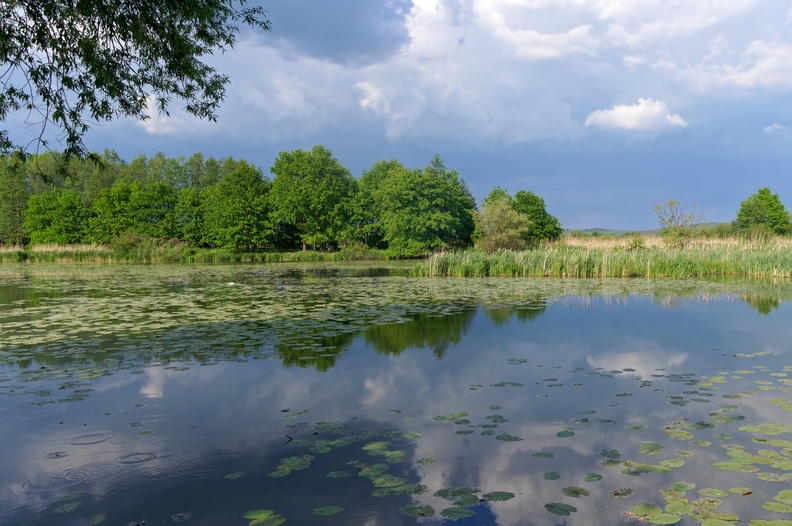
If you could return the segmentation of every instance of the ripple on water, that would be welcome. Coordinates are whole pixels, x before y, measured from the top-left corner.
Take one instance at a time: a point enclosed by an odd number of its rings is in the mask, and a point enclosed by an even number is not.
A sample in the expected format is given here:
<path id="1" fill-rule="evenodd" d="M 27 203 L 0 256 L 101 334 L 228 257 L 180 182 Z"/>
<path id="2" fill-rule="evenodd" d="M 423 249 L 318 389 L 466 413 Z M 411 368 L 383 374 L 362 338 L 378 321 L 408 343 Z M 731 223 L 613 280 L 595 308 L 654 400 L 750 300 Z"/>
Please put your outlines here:
<path id="1" fill-rule="evenodd" d="M 124 464 L 138 464 L 150 461 L 156 458 L 156 453 L 146 453 L 136 452 L 121 456 L 118 460 L 119 463 Z"/>
<path id="2" fill-rule="evenodd" d="M 91 445 L 101 443 L 106 441 L 113 437 L 110 433 L 99 432 L 101 433 L 94 433 L 82 435 L 73 438 L 68 441 L 69 444 L 77 446 Z"/>
<path id="3" fill-rule="evenodd" d="M 68 456 L 68 452 L 57 451 L 59 452 L 55 452 L 47 454 L 46 457 L 48 459 L 58 459 L 63 458 Z"/>
<path id="4" fill-rule="evenodd" d="M 74 469 L 66 473 L 66 478 L 82 481 L 94 481 L 110 477 L 117 474 L 122 471 L 123 467 L 113 463 L 92 463 Z"/>
<path id="5" fill-rule="evenodd" d="M 28 491 L 40 492 L 53 491 L 58 491 L 63 489 L 80 483 L 84 480 L 76 477 L 72 478 L 63 475 L 42 473 L 23 483 L 23 488 Z"/>

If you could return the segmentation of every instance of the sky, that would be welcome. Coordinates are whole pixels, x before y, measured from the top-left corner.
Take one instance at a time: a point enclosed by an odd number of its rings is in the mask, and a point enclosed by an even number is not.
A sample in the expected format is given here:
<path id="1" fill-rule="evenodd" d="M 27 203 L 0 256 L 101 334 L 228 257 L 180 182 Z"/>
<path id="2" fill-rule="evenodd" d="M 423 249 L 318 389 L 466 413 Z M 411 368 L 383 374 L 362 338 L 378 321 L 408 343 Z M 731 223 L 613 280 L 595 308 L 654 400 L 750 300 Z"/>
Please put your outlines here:
<path id="1" fill-rule="evenodd" d="M 792 210 L 792 6 L 782 0 L 332 0 L 261 0 L 273 27 L 269 33 L 243 29 L 234 50 L 210 57 L 208 62 L 232 78 L 217 123 L 202 122 L 181 112 L 175 100 L 170 119 L 152 112 L 149 121 L 124 120 L 93 126 L 85 142 L 91 150 L 115 149 L 127 161 L 138 155 L 188 156 L 199 151 L 207 156 L 244 158 L 268 172 L 279 152 L 322 144 L 357 178 L 375 162 L 393 157 L 409 167 L 425 167 L 436 153 L 465 180 L 478 202 L 497 185 L 511 192 L 530 190 L 545 198 L 548 210 L 568 229 L 602 228 L 641 230 L 659 227 L 652 205 L 674 198 L 714 223 L 734 220 L 741 201 L 766 185 Z"/>

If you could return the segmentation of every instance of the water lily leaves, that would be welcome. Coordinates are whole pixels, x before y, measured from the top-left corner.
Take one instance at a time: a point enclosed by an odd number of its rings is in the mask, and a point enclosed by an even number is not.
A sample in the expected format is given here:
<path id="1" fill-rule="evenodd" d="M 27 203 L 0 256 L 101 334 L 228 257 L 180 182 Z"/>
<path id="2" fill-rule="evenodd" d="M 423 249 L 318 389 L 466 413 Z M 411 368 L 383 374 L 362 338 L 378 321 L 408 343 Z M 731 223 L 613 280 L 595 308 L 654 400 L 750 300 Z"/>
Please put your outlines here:
<path id="1" fill-rule="evenodd" d="M 600 456 L 604 457 L 611 460 L 616 460 L 620 458 L 622 454 L 618 451 L 614 449 L 610 450 L 604 450 L 600 451 Z"/>
<path id="2" fill-rule="evenodd" d="M 523 439 L 519 437 L 512 435 L 508 433 L 504 433 L 499 435 L 498 436 L 497 434 L 496 439 L 502 441 L 522 441 Z"/>
<path id="3" fill-rule="evenodd" d="M 495 424 L 508 422 L 508 420 L 502 416 L 497 414 L 493 414 L 495 415 L 489 415 L 485 417 L 488 421 L 489 420 Z"/>
<path id="4" fill-rule="evenodd" d="M 562 488 L 562 492 L 567 496 L 571 497 L 578 498 L 582 496 L 588 496 L 590 495 L 589 491 L 583 488 L 572 486 L 569 486 Z"/>
<path id="5" fill-rule="evenodd" d="M 655 442 L 643 441 L 639 443 L 639 453 L 650 455 L 657 455 L 661 453 L 663 449 L 662 445 Z"/>
<path id="6" fill-rule="evenodd" d="M 563 503 L 549 503 L 545 504 L 545 508 L 551 513 L 561 516 L 568 516 L 572 513 L 577 512 L 577 508 L 567 504 Z"/>
<path id="7" fill-rule="evenodd" d="M 792 513 L 792 507 L 785 503 L 779 502 L 769 501 L 771 502 L 766 502 L 762 504 L 762 507 L 767 510 L 779 513 Z"/>
<path id="8" fill-rule="evenodd" d="M 343 478 L 350 477 L 351 475 L 348 471 L 339 470 L 337 471 L 330 472 L 325 475 L 325 476 L 329 478 Z"/>
<path id="9" fill-rule="evenodd" d="M 430 457 L 426 457 L 415 460 L 417 461 L 415 462 L 420 465 L 428 465 L 432 464 L 436 462 L 436 458 Z"/>
<path id="10" fill-rule="evenodd" d="M 517 387 L 521 387 L 525 384 L 514 382 L 508 381 L 510 382 L 500 382 L 495 384 L 491 384 L 492 387 L 504 387 L 508 386 Z"/>
<path id="11" fill-rule="evenodd" d="M 609 493 L 612 496 L 616 498 L 627 498 L 631 497 L 635 495 L 635 491 L 630 488 L 619 488 L 621 489 L 614 490 Z"/>
<path id="12" fill-rule="evenodd" d="M 507 501 L 515 497 L 515 494 L 510 492 L 498 491 L 483 494 L 482 499 L 486 501 L 495 502 Z"/>
<path id="13" fill-rule="evenodd" d="M 601 475 L 594 473 L 588 473 L 583 477 L 586 482 L 592 482 L 601 480 L 603 478 Z"/>
<path id="14" fill-rule="evenodd" d="M 705 518 L 700 521 L 701 526 L 734 526 L 734 522 L 730 521 L 723 520 L 718 518 Z M 752 526 L 755 521 L 751 521 Z"/>
<path id="15" fill-rule="evenodd" d="M 321 507 L 313 509 L 313 514 L 317 516 L 329 516 L 336 515 L 344 511 L 344 508 L 337 506 L 325 506 Z"/>
<path id="16" fill-rule="evenodd" d="M 792 490 L 782 490 L 773 498 L 776 500 L 785 503 L 792 504 Z"/>
<path id="17" fill-rule="evenodd" d="M 643 503 L 637 505 L 632 508 L 632 513 L 639 516 L 644 517 L 649 517 L 659 515 L 663 513 L 663 510 L 658 506 L 653 504 Z"/>
<path id="18" fill-rule="evenodd" d="M 556 435 L 557 437 L 562 438 L 566 438 L 571 437 L 575 435 L 574 431 L 573 431 L 569 429 L 564 429 L 566 430 L 559 431 Z"/>
<path id="19" fill-rule="evenodd" d="M 263 509 L 258 509 L 254 510 L 247 511 L 243 516 L 243 518 L 250 519 L 257 519 L 267 517 L 273 514 L 274 512 L 273 510 Z"/>
<path id="20" fill-rule="evenodd" d="M 490 405 L 488 410 L 497 411 L 501 409 L 501 406 L 497 405 Z"/>
<path id="21" fill-rule="evenodd" d="M 691 504 L 684 502 L 678 501 L 668 503 L 665 508 L 666 513 L 678 515 L 682 515 L 689 514 L 694 511 L 695 507 Z"/>
<path id="22" fill-rule="evenodd" d="M 469 487 L 450 487 L 448 488 L 444 488 L 435 492 L 434 495 L 450 501 L 457 507 L 465 507 L 474 505 L 478 503 L 478 498 L 475 494 L 480 490 Z"/>
<path id="23" fill-rule="evenodd" d="M 469 435 L 474 433 L 474 431 L 472 430 L 458 430 L 454 432 L 456 433 L 454 434 L 461 435 Z"/>
<path id="24" fill-rule="evenodd" d="M 373 464 L 375 465 L 366 466 L 361 469 L 358 476 L 375 479 L 380 476 L 388 470 L 387 465 L 383 464 Z"/>
<path id="25" fill-rule="evenodd" d="M 410 505 L 399 508 L 399 511 L 404 515 L 412 517 L 427 517 L 435 515 L 435 509 L 428 505 Z"/>
<path id="26" fill-rule="evenodd" d="M 391 475 L 382 475 L 375 478 L 372 481 L 376 487 L 382 488 L 399 486 L 407 483 L 407 478 L 399 477 Z"/>
<path id="27" fill-rule="evenodd" d="M 644 430 L 648 429 L 648 425 L 644 424 L 629 424 L 624 426 L 625 429 L 636 430 Z"/>
<path id="28" fill-rule="evenodd" d="M 544 480 L 556 480 L 560 479 L 560 475 L 558 473 L 554 472 L 548 472 L 543 475 Z"/>
<path id="29" fill-rule="evenodd" d="M 680 459 L 668 459 L 660 462 L 660 465 L 671 468 L 677 468 L 685 465 L 685 461 Z"/>
<path id="30" fill-rule="evenodd" d="M 661 525 L 665 525 L 674 524 L 680 521 L 683 518 L 679 515 L 671 514 L 660 514 L 649 517 L 647 517 L 647 521 L 653 524 Z"/>
<path id="31" fill-rule="evenodd" d="M 671 488 L 678 491 L 687 491 L 695 488 L 697 484 L 690 482 L 682 481 L 679 481 L 672 483 Z"/>
<path id="32" fill-rule="evenodd" d="M 464 518 L 474 516 L 476 513 L 469 509 L 461 507 L 451 507 L 443 509 L 440 513 L 442 516 L 453 519 Z"/>
<path id="33" fill-rule="evenodd" d="M 64 514 L 73 512 L 81 509 L 84 505 L 83 501 L 77 500 L 72 501 L 57 507 L 52 511 L 55 513 Z"/>
<path id="34" fill-rule="evenodd" d="M 376 442 L 372 442 L 361 447 L 361 449 L 368 451 L 379 451 L 387 449 L 391 442 L 385 441 L 378 441 Z"/>
<path id="35" fill-rule="evenodd" d="M 389 497 L 403 495 L 420 495 L 426 493 L 428 490 L 428 486 L 421 484 L 404 484 L 399 486 L 382 488 L 377 488 L 372 492 L 372 496 L 377 497 Z"/>
<path id="36" fill-rule="evenodd" d="M 728 497 L 728 493 L 722 490 L 714 488 L 703 488 L 699 490 L 699 493 L 707 497 L 722 498 Z"/>
<path id="37" fill-rule="evenodd" d="M 421 433 L 411 432 L 409 433 L 404 433 L 402 436 L 407 439 L 417 439 L 421 437 Z"/>

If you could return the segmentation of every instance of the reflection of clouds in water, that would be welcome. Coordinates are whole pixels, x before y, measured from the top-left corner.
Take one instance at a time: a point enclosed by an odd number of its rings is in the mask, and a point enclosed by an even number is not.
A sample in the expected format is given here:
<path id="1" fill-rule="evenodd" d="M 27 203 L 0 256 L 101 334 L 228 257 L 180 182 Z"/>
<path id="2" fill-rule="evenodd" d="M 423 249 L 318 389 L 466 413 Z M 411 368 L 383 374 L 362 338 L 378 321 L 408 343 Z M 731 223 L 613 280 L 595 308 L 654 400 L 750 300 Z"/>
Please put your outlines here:
<path id="1" fill-rule="evenodd" d="M 634 369 L 634 372 L 627 372 L 623 373 L 648 379 L 659 370 L 664 370 L 668 371 L 684 364 L 689 358 L 688 353 L 673 353 L 662 347 L 658 342 L 650 341 L 634 341 L 625 346 L 630 349 L 640 348 L 645 350 L 638 351 L 632 350 L 621 352 L 617 350 L 588 356 L 587 361 L 592 368 L 601 368 L 612 370 Z"/>
<path id="2" fill-rule="evenodd" d="M 160 367 L 149 367 L 146 371 L 147 382 L 140 388 L 140 394 L 148 398 L 163 398 L 164 394 L 164 389 L 166 381 L 166 371 Z"/>

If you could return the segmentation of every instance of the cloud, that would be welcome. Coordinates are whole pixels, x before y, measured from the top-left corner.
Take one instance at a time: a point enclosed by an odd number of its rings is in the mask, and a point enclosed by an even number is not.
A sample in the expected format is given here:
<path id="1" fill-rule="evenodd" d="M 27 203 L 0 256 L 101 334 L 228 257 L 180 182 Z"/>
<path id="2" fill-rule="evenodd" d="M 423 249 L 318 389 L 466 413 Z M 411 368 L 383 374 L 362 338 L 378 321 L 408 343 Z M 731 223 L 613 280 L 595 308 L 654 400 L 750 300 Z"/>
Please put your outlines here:
<path id="1" fill-rule="evenodd" d="M 786 129 L 786 126 L 783 125 L 778 123 L 774 123 L 772 124 L 767 126 L 763 129 L 763 133 L 767 135 L 770 135 L 779 131 Z"/>
<path id="2" fill-rule="evenodd" d="M 638 103 L 634 105 L 616 105 L 610 109 L 593 111 L 586 119 L 585 125 L 598 127 L 607 130 L 622 130 L 657 133 L 669 128 L 687 127 L 687 122 L 677 114 L 669 114 L 666 102 L 650 99 L 639 98 Z"/>

